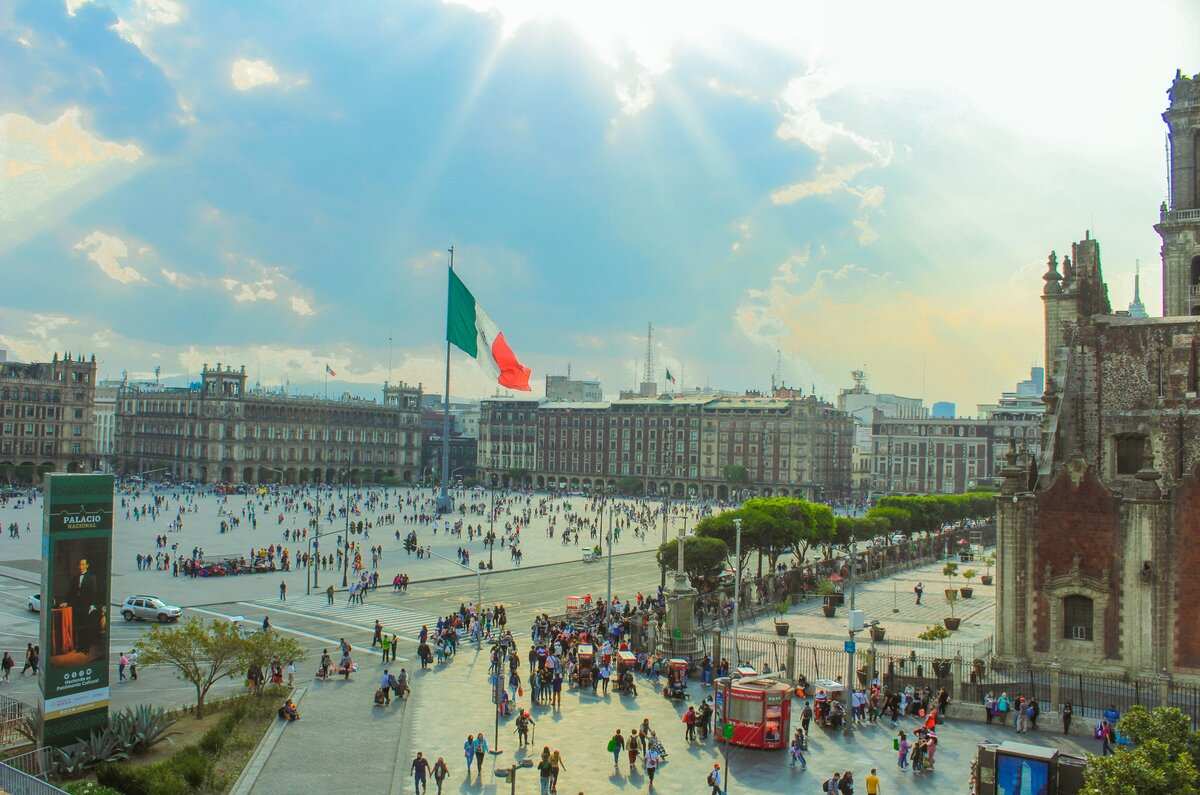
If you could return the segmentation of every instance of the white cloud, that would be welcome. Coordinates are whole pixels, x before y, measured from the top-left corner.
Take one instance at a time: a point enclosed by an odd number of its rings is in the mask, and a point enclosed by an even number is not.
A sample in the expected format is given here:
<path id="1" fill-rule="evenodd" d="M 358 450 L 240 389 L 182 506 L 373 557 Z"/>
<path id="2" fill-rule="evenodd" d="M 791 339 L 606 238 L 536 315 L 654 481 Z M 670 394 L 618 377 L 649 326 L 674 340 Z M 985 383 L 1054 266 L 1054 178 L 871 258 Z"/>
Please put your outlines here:
<path id="1" fill-rule="evenodd" d="M 252 282 L 246 282 L 227 277 L 219 280 L 227 291 L 233 294 L 234 300 L 239 303 L 249 302 L 254 303 L 261 301 L 274 301 L 279 296 L 274 286 L 274 280 L 268 277 Z"/>
<path id="2" fill-rule="evenodd" d="M 875 209 L 883 205 L 886 194 L 885 189 L 881 186 L 871 186 L 863 188 L 848 188 L 848 192 L 859 197 L 860 201 L 860 207 L 864 209 Z"/>
<path id="3" fill-rule="evenodd" d="M 233 63 L 231 71 L 231 79 L 234 87 L 239 91 L 247 91 L 260 86 L 276 84 L 280 82 L 280 76 L 273 66 L 264 59 L 238 59 Z"/>
<path id="4" fill-rule="evenodd" d="M 893 148 L 890 142 L 874 140 L 847 128 L 843 124 L 826 121 L 817 106 L 819 102 L 835 93 L 842 87 L 840 82 L 827 71 L 815 70 L 790 81 L 780 95 L 778 106 L 784 118 L 775 132 L 782 140 L 797 140 L 822 155 L 827 155 L 835 144 L 844 142 L 870 156 L 875 166 L 886 166 L 892 160 Z"/>
<path id="5" fill-rule="evenodd" d="M 435 249 L 410 257 L 405 263 L 406 267 L 415 272 L 423 272 L 432 268 L 442 266 L 444 267 L 448 261 L 448 256 L 447 252 Z"/>
<path id="6" fill-rule="evenodd" d="M 790 204 L 812 196 L 830 195 L 836 191 L 848 189 L 847 182 L 868 167 L 868 163 L 859 162 L 843 165 L 829 170 L 819 169 L 817 175 L 809 180 L 791 184 L 775 190 L 771 194 L 771 202 L 776 205 Z"/>
<path id="7" fill-rule="evenodd" d="M 123 284 L 131 284 L 146 281 L 145 277 L 134 267 L 123 264 L 122 260 L 128 256 L 128 248 L 125 242 L 119 237 L 96 230 L 80 240 L 74 247 L 75 251 L 84 251 L 88 258 L 109 278 Z"/>
<path id="8" fill-rule="evenodd" d="M 189 289 L 196 285 L 197 281 L 194 277 L 175 271 L 170 270 L 166 268 L 161 268 L 160 273 L 167 282 L 178 289 L 183 290 Z"/>
<path id="9" fill-rule="evenodd" d="M 732 96 L 753 101 L 757 101 L 758 97 L 755 93 L 749 90 L 727 84 L 715 77 L 711 77 L 706 81 L 705 85 L 715 93 L 725 95 Z"/>
<path id="10" fill-rule="evenodd" d="M 311 316 L 316 313 L 309 302 L 303 298 L 298 296 L 293 296 L 289 299 L 290 307 L 294 313 L 303 317 Z"/>
<path id="11" fill-rule="evenodd" d="M 83 112 L 77 107 L 69 107 L 56 119 L 45 125 L 19 113 L 0 114 L 0 251 L 31 237 L 56 220 L 68 216 L 77 207 L 98 197 L 133 174 L 145 160 L 143 151 L 136 145 L 103 140 L 83 128 Z"/>
<path id="12" fill-rule="evenodd" d="M 868 218 L 864 216 L 853 220 L 852 224 L 858 232 L 857 237 L 859 243 L 865 246 L 870 245 L 878 240 L 879 235 L 870 224 Z"/>
<path id="13" fill-rule="evenodd" d="M 623 114 L 629 116 L 635 116 L 650 107 L 653 103 L 655 96 L 654 88 L 649 74 L 639 73 L 627 81 L 619 82 L 613 87 Z"/>

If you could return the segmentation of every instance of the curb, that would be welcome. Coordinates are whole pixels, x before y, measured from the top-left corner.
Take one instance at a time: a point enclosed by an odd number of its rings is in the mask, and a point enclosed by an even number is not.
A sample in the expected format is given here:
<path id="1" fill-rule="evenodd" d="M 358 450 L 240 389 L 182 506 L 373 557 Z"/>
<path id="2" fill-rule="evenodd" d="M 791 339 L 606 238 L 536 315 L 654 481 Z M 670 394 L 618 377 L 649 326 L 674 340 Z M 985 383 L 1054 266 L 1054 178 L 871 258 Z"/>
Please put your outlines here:
<path id="1" fill-rule="evenodd" d="M 241 772 L 230 791 L 230 795 L 249 795 L 289 722 L 275 717 L 273 725 L 265 732 L 254 752 Z M 298 707 L 307 691 L 307 686 L 302 686 L 292 691 L 292 699 Z"/>

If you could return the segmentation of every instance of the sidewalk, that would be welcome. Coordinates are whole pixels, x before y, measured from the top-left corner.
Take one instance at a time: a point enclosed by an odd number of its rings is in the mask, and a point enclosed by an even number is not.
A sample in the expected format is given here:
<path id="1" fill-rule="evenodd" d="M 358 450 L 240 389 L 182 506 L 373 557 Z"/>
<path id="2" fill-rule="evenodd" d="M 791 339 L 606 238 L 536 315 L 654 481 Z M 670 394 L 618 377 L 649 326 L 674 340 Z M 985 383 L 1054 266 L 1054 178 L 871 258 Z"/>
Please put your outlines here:
<path id="1" fill-rule="evenodd" d="M 406 703 L 376 708 L 370 700 L 383 665 L 371 657 L 351 682 L 312 683 L 303 703 L 303 719 L 286 727 L 251 791 L 257 794 L 303 791 L 318 785 L 331 792 L 412 793 L 409 765 L 417 749 L 433 760 L 442 755 L 450 769 L 445 792 L 509 793 L 508 784 L 494 774 L 514 761 L 537 756 L 544 745 L 561 750 L 566 765 L 558 786 L 563 795 L 607 793 L 646 789 L 647 781 L 641 767 L 631 774 L 625 756 L 616 772 L 605 746 L 616 727 L 626 736 L 647 717 L 670 755 L 656 778 L 655 793 L 695 793 L 705 791 L 703 780 L 714 761 L 726 766 L 720 750 L 711 742 L 686 746 L 680 717 L 687 704 L 663 698 L 648 679 L 638 679 L 638 698 L 565 691 L 558 712 L 536 706 L 532 712 L 537 723 L 531 748 L 518 749 L 511 719 L 501 723 L 499 744 L 505 753 L 485 758 L 482 775 L 464 773 L 462 746 L 467 734 L 482 731 L 493 746 L 493 709 L 489 697 L 487 653 L 466 648 L 448 665 L 412 676 L 413 697 Z M 745 793 L 813 791 L 835 770 L 853 770 L 860 784 L 872 765 L 878 768 L 886 793 L 935 793 L 964 791 L 977 742 L 1017 738 L 1013 729 L 956 720 L 941 727 L 936 773 L 919 776 L 896 770 L 891 741 L 897 730 L 887 723 L 857 731 L 849 737 L 814 729 L 810 743 L 809 772 L 788 768 L 785 753 L 732 749 L 729 760 L 732 774 L 730 790 Z M 1060 745 L 1075 754 L 1087 749 L 1075 738 L 1063 738 L 1042 733 L 1021 736 L 1023 742 Z M 538 792 L 536 770 L 518 770 L 517 793 Z M 691 683 L 690 697 L 697 702 L 701 696 L 698 683 Z M 910 733 L 918 723 L 903 720 L 899 727 Z"/>

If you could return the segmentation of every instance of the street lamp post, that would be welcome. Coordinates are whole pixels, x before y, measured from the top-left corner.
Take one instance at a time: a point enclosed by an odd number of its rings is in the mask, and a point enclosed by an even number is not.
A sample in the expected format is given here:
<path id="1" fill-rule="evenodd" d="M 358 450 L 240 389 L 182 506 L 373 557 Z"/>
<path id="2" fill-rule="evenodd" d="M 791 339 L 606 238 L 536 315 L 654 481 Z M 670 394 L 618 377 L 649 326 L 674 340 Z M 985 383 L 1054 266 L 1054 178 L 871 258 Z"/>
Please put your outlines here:
<path id="1" fill-rule="evenodd" d="M 733 628 L 734 664 L 735 668 L 741 664 L 738 639 L 740 600 L 741 580 L 741 561 L 740 557 L 742 522 L 742 518 L 734 518 L 735 530 L 735 583 L 733 617 Z"/>
<path id="2" fill-rule="evenodd" d="M 608 545 L 607 564 L 607 595 L 605 611 L 605 619 L 608 620 L 608 613 L 612 605 L 612 547 L 613 541 L 612 518 L 612 507 L 607 504 L 607 496 L 602 506 L 607 507 L 608 521 L 607 544 Z"/>
<path id="3" fill-rule="evenodd" d="M 843 723 L 844 734 L 849 735 L 853 733 L 852 706 L 854 690 L 855 664 L 854 638 L 856 630 L 854 626 L 855 602 L 855 537 L 852 532 L 848 549 L 849 549 L 848 585 L 849 591 L 848 628 L 849 642 L 847 646 L 847 673 L 845 686 L 847 715 Z"/>
<path id="4" fill-rule="evenodd" d="M 350 484 L 349 469 L 345 473 L 345 535 L 343 543 L 344 550 L 343 571 L 343 587 L 348 587 L 348 569 L 350 546 Z"/>
<path id="5" fill-rule="evenodd" d="M 487 540 L 489 551 L 489 560 L 488 565 L 489 571 L 493 569 L 494 547 L 495 543 L 494 528 L 495 507 L 494 498 L 494 493 L 495 489 L 494 484 L 489 486 L 489 532 Z"/>
<path id="6" fill-rule="evenodd" d="M 667 544 L 668 522 L 670 507 L 670 496 L 669 491 L 664 494 L 663 516 L 662 544 Z M 660 590 L 665 590 L 666 582 L 666 566 L 663 562 L 660 566 Z"/>

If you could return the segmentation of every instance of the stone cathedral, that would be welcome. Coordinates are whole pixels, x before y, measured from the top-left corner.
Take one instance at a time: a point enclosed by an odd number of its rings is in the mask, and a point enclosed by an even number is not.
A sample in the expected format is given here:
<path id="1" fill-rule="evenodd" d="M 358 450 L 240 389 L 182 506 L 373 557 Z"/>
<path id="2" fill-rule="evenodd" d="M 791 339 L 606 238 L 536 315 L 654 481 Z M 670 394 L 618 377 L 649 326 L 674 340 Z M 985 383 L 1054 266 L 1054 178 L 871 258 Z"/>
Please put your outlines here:
<path id="1" fill-rule="evenodd" d="M 1101 267 L 1100 244 L 1088 233 L 1060 258 L 1051 251 L 1043 279 L 1046 379 L 1042 453 L 1039 458 L 1009 456 L 998 501 L 996 657 L 1003 662 L 1063 665 L 1067 669 L 1200 680 L 1200 252 L 1200 77 L 1175 74 L 1163 116 L 1169 136 L 1169 203 L 1163 203 L 1155 229 L 1160 234 L 1164 317 L 1137 318 L 1111 308 Z"/>

